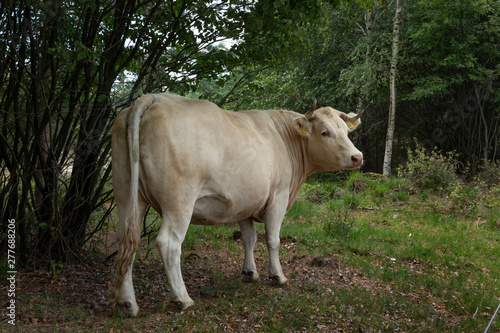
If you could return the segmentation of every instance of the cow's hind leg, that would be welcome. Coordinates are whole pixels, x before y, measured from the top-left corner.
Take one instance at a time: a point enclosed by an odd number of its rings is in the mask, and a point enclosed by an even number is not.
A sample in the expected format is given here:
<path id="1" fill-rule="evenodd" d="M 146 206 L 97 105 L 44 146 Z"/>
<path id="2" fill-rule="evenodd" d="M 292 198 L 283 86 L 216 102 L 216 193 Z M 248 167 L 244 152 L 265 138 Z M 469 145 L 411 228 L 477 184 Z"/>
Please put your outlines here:
<path id="1" fill-rule="evenodd" d="M 117 304 L 120 312 L 124 315 L 128 317 L 136 317 L 138 313 L 139 309 L 135 296 L 132 278 L 133 262 L 129 267 L 125 276 L 120 294 L 120 298 Z M 134 255 L 134 261 L 135 259 L 135 253 Z"/>
<path id="2" fill-rule="evenodd" d="M 171 291 L 171 295 L 174 302 L 183 310 L 194 304 L 193 300 L 189 297 L 182 277 L 180 264 L 181 250 L 181 246 L 190 223 L 191 214 L 176 214 L 170 213 L 166 210 L 162 209 L 163 213 L 161 226 L 156 239 L 156 244 L 160 253 Z"/>
<path id="3" fill-rule="evenodd" d="M 257 239 L 257 235 L 255 230 L 254 225 L 252 220 L 243 220 L 239 222 L 239 223 L 243 245 L 245 250 L 245 257 L 243 265 L 242 274 L 243 275 L 242 280 L 245 282 L 254 282 L 259 280 L 259 276 L 257 272 L 253 254 L 255 244 Z"/>
<path id="4" fill-rule="evenodd" d="M 136 300 L 133 283 L 132 274 L 133 267 L 133 263 L 135 259 L 135 252 L 133 258 L 133 259 L 130 265 L 124 278 L 121 290 L 119 299 L 117 303 L 120 312 L 124 315 L 128 317 L 136 317 L 138 313 L 139 309 Z M 126 218 L 127 208 L 118 204 L 119 217 L 120 221 Z M 146 209 L 146 205 L 139 203 L 138 208 L 138 216 L 142 219 Z M 136 221 L 137 222 L 141 227 L 141 221 Z M 140 226 L 139 228 L 139 233 L 142 231 Z"/>

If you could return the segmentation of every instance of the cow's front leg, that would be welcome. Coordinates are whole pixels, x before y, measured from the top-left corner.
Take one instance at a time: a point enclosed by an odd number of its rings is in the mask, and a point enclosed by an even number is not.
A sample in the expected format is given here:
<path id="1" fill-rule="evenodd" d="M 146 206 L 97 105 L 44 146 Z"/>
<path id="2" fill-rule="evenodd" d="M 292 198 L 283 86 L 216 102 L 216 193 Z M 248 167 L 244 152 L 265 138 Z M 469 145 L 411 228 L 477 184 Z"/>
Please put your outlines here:
<path id="1" fill-rule="evenodd" d="M 269 266 L 270 278 L 279 285 L 283 285 L 287 283 L 287 279 L 284 275 L 279 259 L 280 237 L 280 229 L 286 210 L 286 209 L 281 207 L 286 207 L 286 204 L 282 205 L 277 205 L 270 210 L 265 220 L 266 232 L 266 240 L 269 253 L 269 259 L 270 261 Z"/>
<path id="2" fill-rule="evenodd" d="M 243 220 L 239 222 L 239 223 L 243 245 L 245 250 L 245 257 L 242 270 L 242 280 L 245 282 L 255 282 L 259 280 L 259 276 L 257 272 L 253 253 L 255 244 L 257 239 L 257 235 L 255 230 L 254 225 L 252 220 Z"/>
<path id="3" fill-rule="evenodd" d="M 193 305 L 194 301 L 189 297 L 182 277 L 180 264 L 181 250 L 181 245 L 185 237 L 190 222 L 184 218 L 176 218 L 169 214 L 165 214 L 169 216 L 162 216 L 162 223 L 156 239 L 156 243 L 160 253 L 171 291 L 173 302 L 175 303 L 183 310 Z"/>

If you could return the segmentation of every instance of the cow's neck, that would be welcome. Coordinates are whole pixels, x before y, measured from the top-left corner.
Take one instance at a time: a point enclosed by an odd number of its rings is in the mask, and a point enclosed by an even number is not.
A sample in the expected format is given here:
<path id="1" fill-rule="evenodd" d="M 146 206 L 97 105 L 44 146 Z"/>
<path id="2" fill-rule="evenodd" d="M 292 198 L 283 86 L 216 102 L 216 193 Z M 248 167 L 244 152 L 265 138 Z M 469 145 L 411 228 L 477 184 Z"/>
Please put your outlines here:
<path id="1" fill-rule="evenodd" d="M 293 125 L 293 119 L 301 115 L 297 113 L 289 111 L 283 111 L 279 110 L 276 114 L 274 121 L 286 147 L 291 164 L 292 170 L 292 177 L 290 185 L 289 203 L 287 209 L 290 209 L 302 185 L 310 174 L 311 175 L 314 171 L 307 156 L 308 156 L 308 149 L 307 140 L 300 136 L 296 131 Z"/>

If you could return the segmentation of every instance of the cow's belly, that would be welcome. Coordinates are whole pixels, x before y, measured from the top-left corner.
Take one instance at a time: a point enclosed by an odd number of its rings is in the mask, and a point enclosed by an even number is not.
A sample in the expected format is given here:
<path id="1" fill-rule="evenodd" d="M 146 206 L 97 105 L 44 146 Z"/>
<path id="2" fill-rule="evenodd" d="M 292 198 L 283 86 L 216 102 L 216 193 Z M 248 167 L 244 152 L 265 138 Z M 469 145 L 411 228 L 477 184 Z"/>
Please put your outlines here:
<path id="1" fill-rule="evenodd" d="M 252 217 L 257 220 L 268 199 L 269 193 L 269 184 L 261 179 L 251 182 L 247 179 L 235 178 L 232 185 L 220 188 L 215 188 L 211 186 L 204 187 L 199 194 L 195 204 L 191 223 L 196 224 L 219 224 L 236 222 L 240 220 Z"/>
<path id="2" fill-rule="evenodd" d="M 235 222 L 247 218 L 252 215 L 254 208 L 247 205 L 243 207 L 237 205 L 227 197 L 219 195 L 208 195 L 198 199 L 195 204 L 191 223 L 196 224 L 211 225 Z"/>

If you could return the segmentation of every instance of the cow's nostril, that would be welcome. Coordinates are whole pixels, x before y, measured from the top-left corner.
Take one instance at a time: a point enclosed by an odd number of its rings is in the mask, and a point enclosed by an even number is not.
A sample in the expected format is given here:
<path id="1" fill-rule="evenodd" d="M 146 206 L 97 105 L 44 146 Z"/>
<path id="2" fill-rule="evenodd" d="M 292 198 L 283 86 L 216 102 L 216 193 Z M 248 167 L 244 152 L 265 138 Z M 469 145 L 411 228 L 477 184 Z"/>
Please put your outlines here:
<path id="1" fill-rule="evenodd" d="M 363 160 L 363 155 L 361 154 L 356 154 L 358 155 L 353 155 L 351 156 L 351 160 L 355 166 L 356 165 L 361 164 Z"/>

